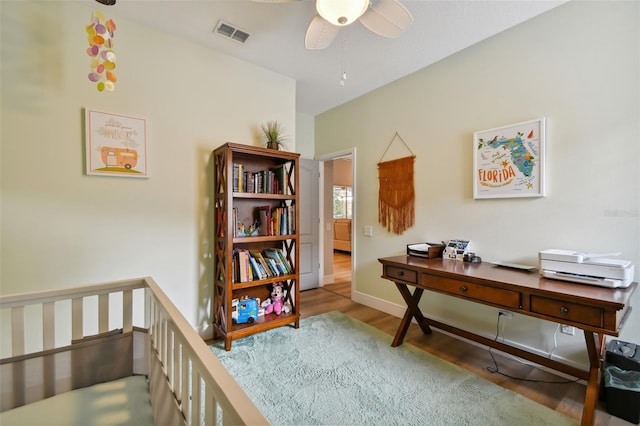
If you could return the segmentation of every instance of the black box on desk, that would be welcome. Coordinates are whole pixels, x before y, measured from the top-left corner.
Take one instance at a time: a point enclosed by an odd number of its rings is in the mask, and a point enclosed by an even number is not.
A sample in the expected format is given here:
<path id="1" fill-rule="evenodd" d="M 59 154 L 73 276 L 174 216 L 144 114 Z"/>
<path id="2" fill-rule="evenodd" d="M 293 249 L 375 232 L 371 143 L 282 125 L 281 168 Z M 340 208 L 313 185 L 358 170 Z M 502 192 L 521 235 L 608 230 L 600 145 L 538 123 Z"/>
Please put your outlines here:
<path id="1" fill-rule="evenodd" d="M 636 424 L 640 424 L 640 371 L 628 370 L 624 370 L 615 366 L 607 366 L 604 371 L 604 384 L 606 391 L 606 396 L 607 412 L 612 415 Z"/>

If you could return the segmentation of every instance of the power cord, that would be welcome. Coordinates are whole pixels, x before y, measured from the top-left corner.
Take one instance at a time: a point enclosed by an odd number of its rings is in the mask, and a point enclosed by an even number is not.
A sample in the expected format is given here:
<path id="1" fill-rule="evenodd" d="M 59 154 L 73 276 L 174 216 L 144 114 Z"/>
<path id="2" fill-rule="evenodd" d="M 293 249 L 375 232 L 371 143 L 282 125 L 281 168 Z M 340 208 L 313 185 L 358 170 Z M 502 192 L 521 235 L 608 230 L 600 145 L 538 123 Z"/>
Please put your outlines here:
<path id="1" fill-rule="evenodd" d="M 553 335 L 554 345 L 552 349 L 549 354 L 548 358 L 551 359 L 553 355 L 553 354 L 557 348 L 557 334 L 560 329 L 560 324 L 558 323 L 555 330 Z"/>
<path id="2" fill-rule="evenodd" d="M 523 381 L 536 383 L 559 384 L 569 384 L 578 382 L 580 379 L 571 380 L 563 381 L 551 381 L 532 379 L 525 378 L 513 376 L 506 373 L 500 371 L 498 364 L 493 354 L 492 350 L 493 348 L 489 347 L 488 351 L 493 361 L 494 366 L 487 366 L 486 369 L 489 372 L 493 374 L 499 374 L 510 379 Z M 500 335 L 500 320 L 503 315 L 501 312 L 498 315 L 496 326 L 496 335 L 494 339 L 497 342 Z M 557 331 L 554 334 L 554 347 L 549 356 L 550 358 L 557 345 L 555 338 Z M 504 344 L 504 324 L 502 327 L 502 340 Z"/>

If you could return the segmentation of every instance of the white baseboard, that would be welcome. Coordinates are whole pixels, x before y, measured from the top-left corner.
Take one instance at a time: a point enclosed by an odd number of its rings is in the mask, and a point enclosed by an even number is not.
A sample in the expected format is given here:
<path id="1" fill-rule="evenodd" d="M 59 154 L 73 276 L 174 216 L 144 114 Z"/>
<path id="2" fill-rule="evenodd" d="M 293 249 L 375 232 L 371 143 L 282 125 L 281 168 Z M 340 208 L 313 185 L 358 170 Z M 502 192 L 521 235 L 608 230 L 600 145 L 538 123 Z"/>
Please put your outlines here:
<path id="1" fill-rule="evenodd" d="M 402 318 L 406 310 L 406 306 L 397 304 L 359 292 L 353 290 L 352 295 L 353 301 L 386 313 L 398 318 Z M 574 377 L 535 363 L 513 356 L 493 348 L 503 355 L 517 360 L 526 364 L 532 365 L 538 368 L 569 379 L 575 379 Z M 503 342 L 509 345 L 540 356 L 549 357 L 549 353 L 506 338 Z M 552 359 L 578 369 L 588 371 L 590 366 L 576 362 L 556 355 L 552 355 Z M 464 338 L 435 327 L 439 332 L 474 345 L 480 347 L 488 349 L 488 347 L 477 342 Z M 491 340 L 496 336 L 481 332 L 473 330 L 468 331 Z M 445 319 L 432 316 L 431 318 L 439 322 L 456 327 L 450 320 Z M 411 322 L 416 323 L 415 318 Z"/>

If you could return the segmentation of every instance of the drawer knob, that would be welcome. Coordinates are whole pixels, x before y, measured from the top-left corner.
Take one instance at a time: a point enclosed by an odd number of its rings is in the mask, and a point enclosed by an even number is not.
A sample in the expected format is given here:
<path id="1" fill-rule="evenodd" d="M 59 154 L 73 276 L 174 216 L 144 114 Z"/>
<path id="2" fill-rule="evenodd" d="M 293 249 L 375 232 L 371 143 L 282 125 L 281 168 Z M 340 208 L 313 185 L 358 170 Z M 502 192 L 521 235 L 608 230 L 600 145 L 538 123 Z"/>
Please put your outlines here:
<path id="1" fill-rule="evenodd" d="M 462 292 L 466 292 L 467 291 L 467 287 L 463 285 L 460 287 L 460 291 Z"/>
<path id="2" fill-rule="evenodd" d="M 400 276 L 404 276 L 404 272 L 403 271 L 399 271 L 398 274 Z"/>
<path id="3" fill-rule="evenodd" d="M 560 307 L 560 314 L 565 315 L 567 315 L 569 313 L 569 309 L 566 307 Z"/>

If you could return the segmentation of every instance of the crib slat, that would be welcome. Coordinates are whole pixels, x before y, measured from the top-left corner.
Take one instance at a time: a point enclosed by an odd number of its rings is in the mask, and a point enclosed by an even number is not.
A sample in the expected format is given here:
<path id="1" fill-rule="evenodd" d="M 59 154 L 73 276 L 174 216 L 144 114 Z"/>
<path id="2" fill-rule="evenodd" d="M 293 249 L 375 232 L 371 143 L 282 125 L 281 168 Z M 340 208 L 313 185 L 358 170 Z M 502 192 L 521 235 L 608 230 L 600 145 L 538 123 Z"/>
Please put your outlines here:
<path id="1" fill-rule="evenodd" d="M 162 315 L 161 328 L 161 332 L 162 338 L 161 342 L 160 355 L 163 362 L 163 371 L 166 376 L 168 369 L 168 362 L 167 347 L 169 338 L 170 338 L 168 326 L 168 322 L 163 313 Z"/>
<path id="2" fill-rule="evenodd" d="M 23 355 L 25 352 L 25 326 L 24 309 L 23 305 L 18 307 L 14 307 L 11 309 L 12 321 L 12 356 Z"/>
<path id="3" fill-rule="evenodd" d="M 42 310 L 43 308 L 43 313 L 42 317 L 43 321 L 43 349 L 46 350 L 53 349 L 55 346 L 55 302 L 49 302 L 43 303 Z"/>
<path id="4" fill-rule="evenodd" d="M 161 360 L 164 361 L 161 350 L 162 346 L 162 342 L 164 338 L 162 331 L 162 326 L 163 318 L 161 308 L 157 303 L 156 305 L 155 314 L 156 330 L 157 348 L 160 353 Z"/>
<path id="5" fill-rule="evenodd" d="M 145 322 L 146 320 L 145 328 L 147 328 L 150 335 L 155 342 L 155 326 L 153 316 L 154 311 L 155 307 L 155 298 L 153 297 L 150 289 L 146 289 L 145 291 L 147 295 L 145 307 L 146 317 Z"/>
<path id="6" fill-rule="evenodd" d="M 78 340 L 83 338 L 83 298 L 72 298 L 72 340 Z"/>
<path id="7" fill-rule="evenodd" d="M 204 387 L 204 404 L 205 402 L 204 411 L 204 424 L 209 425 L 217 425 L 218 423 L 216 406 L 216 402 L 213 396 L 212 390 L 205 380 Z"/>
<path id="8" fill-rule="evenodd" d="M 158 351 L 160 351 L 160 343 L 161 339 L 160 332 L 160 324 L 159 309 L 158 305 L 154 302 L 153 309 L 152 323 L 153 325 L 153 335 L 155 344 Z"/>
<path id="9" fill-rule="evenodd" d="M 177 400 L 181 400 L 180 377 L 180 368 L 182 361 L 180 350 L 182 343 L 178 338 L 178 336 L 174 333 L 173 354 L 173 359 L 174 361 L 172 370 L 173 372 L 171 378 L 172 391 L 173 391 Z"/>
<path id="10" fill-rule="evenodd" d="M 98 296 L 98 325 L 99 333 L 106 333 L 109 329 L 109 294 L 102 294 Z"/>
<path id="11" fill-rule="evenodd" d="M 173 349 L 175 334 L 172 326 L 170 322 L 167 322 L 167 336 L 166 343 L 167 347 L 166 358 L 166 364 L 165 373 L 169 382 L 170 389 L 174 388 L 173 387 L 173 370 L 174 372 L 173 366 L 175 362 Z"/>
<path id="12" fill-rule="evenodd" d="M 185 346 L 183 346 L 182 351 L 181 368 L 182 366 L 181 379 L 181 410 L 186 419 L 190 413 L 188 412 L 189 402 L 189 389 L 188 385 L 189 375 L 189 355 Z"/>
<path id="13" fill-rule="evenodd" d="M 124 290 L 123 293 L 123 333 L 131 332 L 133 328 L 133 290 Z"/>
<path id="14" fill-rule="evenodd" d="M 201 376 L 199 372 L 195 371 L 192 371 L 191 386 L 192 399 L 191 406 L 191 425 L 195 425 L 200 424 L 200 420 L 201 394 L 201 388 L 200 384 L 201 380 Z"/>
<path id="15" fill-rule="evenodd" d="M 151 332 L 150 327 L 150 317 L 151 295 L 151 289 L 149 288 L 145 288 L 144 291 L 144 328 L 149 329 L 149 332 Z"/>
<path id="16" fill-rule="evenodd" d="M 50 350 L 55 348 L 55 302 L 46 302 L 42 304 L 42 318 L 43 322 L 42 326 L 43 334 L 43 350 Z M 56 395 L 55 383 L 56 381 L 55 360 L 53 356 L 43 358 L 43 395 L 45 398 Z"/>
<path id="17" fill-rule="evenodd" d="M 156 332 L 155 315 L 155 299 L 150 294 L 147 300 L 148 306 L 148 316 L 147 321 L 148 321 L 147 325 L 148 331 L 152 341 L 155 346 L 156 339 L 156 335 L 155 337 Z"/>

